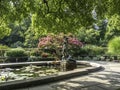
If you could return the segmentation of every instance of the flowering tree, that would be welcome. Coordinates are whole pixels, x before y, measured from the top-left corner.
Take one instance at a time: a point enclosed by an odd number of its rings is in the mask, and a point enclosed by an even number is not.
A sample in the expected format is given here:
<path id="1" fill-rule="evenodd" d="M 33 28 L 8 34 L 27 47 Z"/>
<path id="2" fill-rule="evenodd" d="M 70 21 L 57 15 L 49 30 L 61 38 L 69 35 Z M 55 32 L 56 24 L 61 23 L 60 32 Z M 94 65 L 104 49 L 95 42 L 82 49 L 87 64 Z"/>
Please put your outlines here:
<path id="1" fill-rule="evenodd" d="M 38 48 L 43 49 L 54 49 L 56 54 L 60 56 L 61 55 L 61 51 L 63 47 L 64 37 L 65 35 L 68 39 L 68 43 L 67 48 L 68 48 L 68 52 L 73 51 L 75 52 L 75 48 L 76 50 L 80 50 L 78 49 L 80 48 L 83 46 L 82 42 L 81 42 L 76 38 L 70 35 L 62 34 L 58 34 L 60 35 L 49 35 L 45 37 L 43 37 L 39 39 Z"/>
<path id="2" fill-rule="evenodd" d="M 69 37 L 68 39 L 68 43 L 72 45 L 82 47 L 83 46 L 82 42 L 81 42 L 76 38 Z"/>
<path id="3" fill-rule="evenodd" d="M 51 47 L 56 48 L 62 48 L 63 40 L 64 36 L 67 36 L 68 38 L 68 42 L 69 46 L 68 44 L 69 47 L 67 48 L 72 47 L 82 47 L 83 46 L 82 42 L 81 42 L 76 38 L 75 37 L 63 34 L 59 34 L 61 35 L 49 35 L 45 37 L 43 37 L 39 39 L 38 48 L 53 48 Z"/>
<path id="4" fill-rule="evenodd" d="M 39 41 L 38 47 L 41 48 L 42 47 L 46 47 L 52 43 L 52 37 L 48 36 L 46 37 L 40 38 Z"/>

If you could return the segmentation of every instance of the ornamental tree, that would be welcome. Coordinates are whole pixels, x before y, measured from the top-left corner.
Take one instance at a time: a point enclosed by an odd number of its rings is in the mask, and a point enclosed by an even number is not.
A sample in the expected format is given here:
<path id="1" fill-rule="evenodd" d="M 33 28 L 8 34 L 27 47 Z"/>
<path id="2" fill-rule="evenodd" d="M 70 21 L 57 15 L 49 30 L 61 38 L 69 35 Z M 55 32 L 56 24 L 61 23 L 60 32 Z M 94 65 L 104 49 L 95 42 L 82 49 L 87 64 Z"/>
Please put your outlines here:
<path id="1" fill-rule="evenodd" d="M 72 36 L 64 34 L 60 33 L 62 34 L 56 35 L 49 35 L 45 37 L 43 37 L 39 39 L 38 48 L 62 48 L 63 43 L 64 39 L 64 37 L 65 35 L 68 39 L 68 45 L 69 47 L 67 48 L 72 48 L 73 46 L 76 47 L 82 47 L 83 46 L 82 42 L 81 42 L 76 38 Z"/>
<path id="2" fill-rule="evenodd" d="M 64 45 L 63 47 L 64 43 L 64 35 L 65 37 L 66 35 L 68 42 L 66 46 L 67 53 L 72 55 L 77 51 L 75 50 L 80 50 L 80 49 L 83 45 L 84 44 L 75 37 L 70 34 L 65 34 L 61 33 L 56 35 L 52 34 L 54 35 L 49 34 L 48 36 L 43 37 L 39 39 L 38 47 L 41 51 L 42 48 L 42 50 L 46 49 L 44 50 L 49 50 L 49 51 L 46 52 L 49 52 L 50 51 L 50 53 L 53 55 L 58 56 L 56 57 L 61 58 L 62 54 L 62 52 Z M 51 49 L 52 51 L 51 53 Z"/>
<path id="3" fill-rule="evenodd" d="M 0 17 L 3 19 L 1 20 L 6 22 L 6 23 L 10 22 L 14 22 L 19 21 L 19 22 L 27 17 L 31 16 L 29 17 L 35 16 L 35 19 L 33 20 L 34 24 L 34 28 L 42 28 L 41 31 L 46 30 L 43 32 L 52 32 L 56 33 L 61 32 L 67 33 L 68 32 L 76 32 L 79 27 L 83 26 L 88 27 L 98 20 L 101 20 L 107 18 L 107 19 L 111 19 L 111 17 L 115 15 L 118 16 L 120 15 L 120 4 L 119 6 L 120 0 L 1 0 L 0 3 Z M 117 24 L 113 22 L 109 22 L 116 24 L 115 27 Z M 115 20 L 113 19 L 112 19 L 113 21 Z M 1 21 L 0 23 L 2 23 Z M 94 15 L 91 15 L 92 14 Z"/>

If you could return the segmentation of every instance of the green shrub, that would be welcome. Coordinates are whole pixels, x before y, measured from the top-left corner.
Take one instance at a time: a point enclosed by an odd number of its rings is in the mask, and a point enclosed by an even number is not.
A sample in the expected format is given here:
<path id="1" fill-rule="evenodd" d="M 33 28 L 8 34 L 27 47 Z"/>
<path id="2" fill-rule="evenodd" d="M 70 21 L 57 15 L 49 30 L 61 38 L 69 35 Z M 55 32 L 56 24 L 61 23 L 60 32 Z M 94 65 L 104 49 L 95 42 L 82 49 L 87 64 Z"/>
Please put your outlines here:
<path id="1" fill-rule="evenodd" d="M 12 44 L 11 45 L 12 48 L 23 47 L 23 43 L 19 41 L 16 42 Z"/>
<path id="2" fill-rule="evenodd" d="M 116 55 L 120 55 L 120 37 L 116 37 L 112 39 L 111 39 L 108 44 L 108 53 Z"/>
<path id="3" fill-rule="evenodd" d="M 0 49 L 9 49 L 9 47 L 5 45 L 1 45 L 0 43 Z"/>
<path id="4" fill-rule="evenodd" d="M 30 52 L 30 56 L 41 56 L 42 51 L 38 50 L 33 50 Z"/>
<path id="5" fill-rule="evenodd" d="M 104 54 L 106 49 L 105 48 L 93 45 L 87 45 L 83 47 L 78 51 L 80 51 L 80 55 L 103 55 Z"/>
<path id="6" fill-rule="evenodd" d="M 0 56 L 4 56 L 5 51 L 9 49 L 9 47 L 4 45 L 1 45 L 0 43 Z"/>
<path id="7" fill-rule="evenodd" d="M 87 51 L 90 51 L 88 47 L 85 46 L 81 48 L 80 51 L 80 55 L 88 55 L 90 53 Z"/>
<path id="8" fill-rule="evenodd" d="M 82 51 L 83 54 L 84 52 L 83 53 L 81 48 L 76 48 L 72 47 L 72 48 L 68 50 L 68 53 L 73 56 L 75 57 L 79 55 Z"/>
<path id="9" fill-rule="evenodd" d="M 28 59 L 27 54 L 24 49 L 20 48 L 15 48 L 17 49 L 11 49 L 7 51 L 6 50 L 5 56 L 6 56 L 8 61 L 11 62 L 16 62 L 16 60 L 19 62 L 26 61 Z"/>
<path id="10" fill-rule="evenodd" d="M 105 54 L 105 51 L 106 49 L 102 47 L 94 46 L 90 48 L 93 49 L 91 51 L 93 52 L 90 52 L 94 55 L 101 55 Z"/>

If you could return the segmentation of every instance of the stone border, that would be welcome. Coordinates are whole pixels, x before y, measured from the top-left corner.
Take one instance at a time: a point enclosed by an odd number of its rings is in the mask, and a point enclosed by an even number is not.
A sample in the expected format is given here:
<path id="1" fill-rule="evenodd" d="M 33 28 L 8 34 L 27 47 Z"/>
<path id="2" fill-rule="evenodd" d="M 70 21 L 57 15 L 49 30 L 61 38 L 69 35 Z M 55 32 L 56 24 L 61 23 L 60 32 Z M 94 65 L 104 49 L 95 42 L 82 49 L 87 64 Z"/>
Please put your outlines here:
<path id="1" fill-rule="evenodd" d="M 16 67 L 27 66 L 31 64 L 34 65 L 45 65 L 50 63 L 54 61 L 37 61 L 35 62 L 25 62 L 13 63 L 0 63 L 0 68 L 8 68 L 6 67 L 12 68 Z M 59 64 L 59 61 L 55 61 L 58 62 Z"/>
<path id="2" fill-rule="evenodd" d="M 43 77 L 41 77 L 30 79 L 16 81 L 1 83 L 0 86 L 0 90 L 10 90 L 16 89 L 20 88 L 18 89 L 23 88 L 25 88 L 34 86 L 46 84 L 53 82 L 54 82 L 66 79 L 79 76 L 88 75 L 90 73 L 92 73 L 103 69 L 104 68 L 99 65 L 100 64 L 93 63 L 91 63 L 89 64 L 93 66 L 91 67 L 81 69 L 77 69 L 70 71 L 65 72 L 61 72 L 59 75 L 55 75 Z M 87 62 L 82 62 L 83 64 Z"/>

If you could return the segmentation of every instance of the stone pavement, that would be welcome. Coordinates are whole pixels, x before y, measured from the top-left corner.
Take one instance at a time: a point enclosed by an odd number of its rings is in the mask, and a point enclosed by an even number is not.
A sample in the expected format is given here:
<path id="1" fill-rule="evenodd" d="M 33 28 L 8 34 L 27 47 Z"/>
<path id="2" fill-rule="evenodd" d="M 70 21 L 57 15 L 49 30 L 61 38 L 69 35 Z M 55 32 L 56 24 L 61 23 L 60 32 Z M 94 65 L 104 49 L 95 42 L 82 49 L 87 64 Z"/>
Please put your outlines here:
<path id="1" fill-rule="evenodd" d="M 39 86 L 33 87 L 22 89 L 16 89 L 19 90 L 117 90 L 115 89 L 120 88 L 120 63 L 115 62 L 111 62 L 97 61 L 91 61 L 89 62 L 94 62 L 99 64 L 105 68 L 104 70 L 98 72 L 92 73 L 88 75 L 80 77 L 77 77 L 62 81 L 54 83 L 53 83 L 46 85 Z"/>

